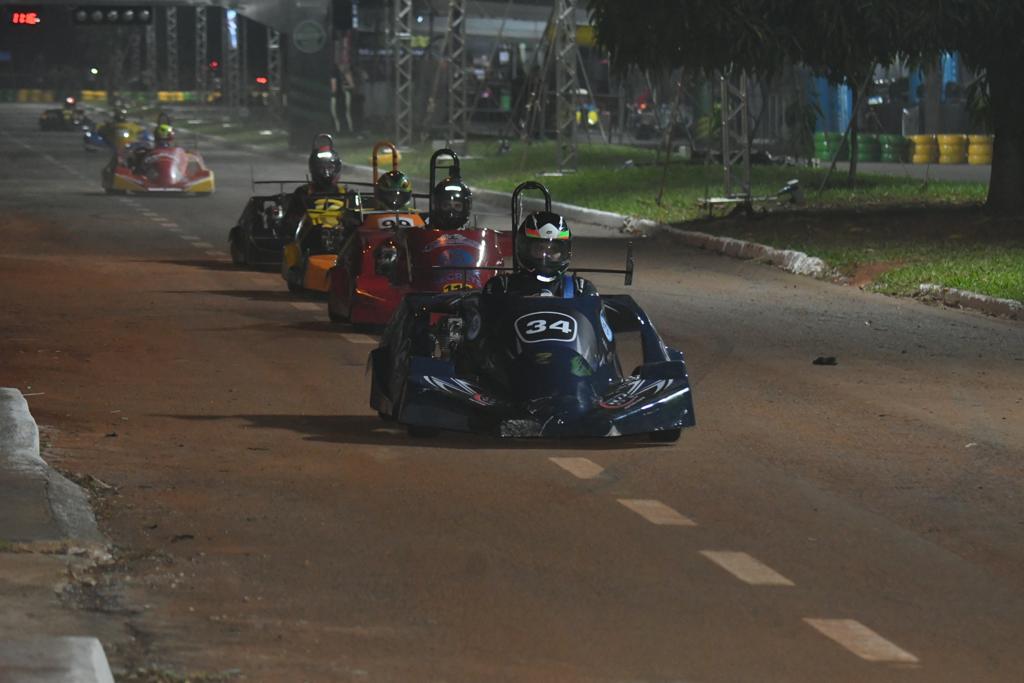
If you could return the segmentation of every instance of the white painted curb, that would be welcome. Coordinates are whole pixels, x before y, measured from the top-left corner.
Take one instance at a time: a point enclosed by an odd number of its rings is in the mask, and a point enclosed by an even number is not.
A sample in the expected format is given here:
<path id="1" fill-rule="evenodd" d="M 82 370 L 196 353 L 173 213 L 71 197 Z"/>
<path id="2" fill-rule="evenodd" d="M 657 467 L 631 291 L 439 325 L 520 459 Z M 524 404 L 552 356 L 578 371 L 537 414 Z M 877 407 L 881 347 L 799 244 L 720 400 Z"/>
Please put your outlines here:
<path id="1" fill-rule="evenodd" d="M 39 454 L 39 435 L 37 425 L 29 411 L 27 402 L 18 389 L 0 388 L 0 451 L 12 470 L 30 473 L 44 473 L 48 467 Z"/>
<path id="2" fill-rule="evenodd" d="M 29 410 L 28 404 L 19 390 L 11 388 L 0 388 L 0 467 L 23 475 L 27 478 L 45 481 L 47 502 L 62 538 L 36 539 L 41 540 L 65 540 L 97 546 L 103 546 L 107 543 L 99 531 L 86 493 L 83 489 L 50 467 L 41 457 L 38 427 Z"/>
<path id="3" fill-rule="evenodd" d="M 95 637 L 72 637 L 41 637 L 22 640 L 0 642 L 0 680 L 22 683 L 114 683 L 114 679 L 102 645 Z"/>
<path id="4" fill-rule="evenodd" d="M 773 265 L 795 274 L 817 277 L 823 277 L 829 272 L 829 268 L 823 260 L 800 251 L 779 249 L 758 243 L 694 231 L 685 230 L 661 224 L 658 229 L 667 231 L 682 238 L 683 242 L 689 246 L 716 252 L 733 258 L 756 260 Z"/>
<path id="5" fill-rule="evenodd" d="M 979 311 L 990 315 L 1001 316 L 1016 320 L 1024 320 L 1024 303 L 1015 300 L 998 298 L 969 291 L 927 283 L 919 285 L 919 294 L 928 297 L 933 298 L 947 306 L 965 308 Z"/>

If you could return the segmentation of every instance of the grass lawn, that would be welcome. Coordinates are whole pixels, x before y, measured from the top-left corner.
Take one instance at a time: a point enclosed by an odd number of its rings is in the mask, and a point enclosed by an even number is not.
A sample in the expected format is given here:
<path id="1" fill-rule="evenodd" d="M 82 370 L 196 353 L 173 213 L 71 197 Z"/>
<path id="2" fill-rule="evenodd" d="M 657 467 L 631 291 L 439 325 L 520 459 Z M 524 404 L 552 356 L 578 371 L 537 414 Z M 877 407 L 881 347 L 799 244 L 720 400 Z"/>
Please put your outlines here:
<path id="1" fill-rule="evenodd" d="M 783 248 L 797 249 L 822 258 L 835 269 L 837 279 L 885 293 L 907 295 L 916 293 L 920 284 L 929 283 L 1024 301 L 1024 219 L 991 217 L 976 203 L 936 206 L 877 206 L 864 209 L 830 209 L 782 211 L 749 218 L 743 217 L 689 223 L 682 227 L 750 240 Z"/>

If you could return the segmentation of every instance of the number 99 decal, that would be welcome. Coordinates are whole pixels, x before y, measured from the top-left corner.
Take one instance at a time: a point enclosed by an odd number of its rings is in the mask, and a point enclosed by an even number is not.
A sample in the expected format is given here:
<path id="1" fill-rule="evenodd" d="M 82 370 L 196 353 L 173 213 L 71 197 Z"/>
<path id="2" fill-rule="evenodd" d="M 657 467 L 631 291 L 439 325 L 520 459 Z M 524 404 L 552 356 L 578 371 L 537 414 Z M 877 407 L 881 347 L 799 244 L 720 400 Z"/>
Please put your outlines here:
<path id="1" fill-rule="evenodd" d="M 577 322 L 572 316 L 562 313 L 550 311 L 541 311 L 519 317 L 515 322 L 516 334 L 523 343 L 534 343 L 544 341 L 571 342 L 577 338 Z"/>
<path id="2" fill-rule="evenodd" d="M 409 228 L 414 227 L 414 222 L 408 218 L 398 217 L 393 218 L 389 217 L 380 219 L 379 224 L 383 228 L 396 228 L 394 227 Z"/>

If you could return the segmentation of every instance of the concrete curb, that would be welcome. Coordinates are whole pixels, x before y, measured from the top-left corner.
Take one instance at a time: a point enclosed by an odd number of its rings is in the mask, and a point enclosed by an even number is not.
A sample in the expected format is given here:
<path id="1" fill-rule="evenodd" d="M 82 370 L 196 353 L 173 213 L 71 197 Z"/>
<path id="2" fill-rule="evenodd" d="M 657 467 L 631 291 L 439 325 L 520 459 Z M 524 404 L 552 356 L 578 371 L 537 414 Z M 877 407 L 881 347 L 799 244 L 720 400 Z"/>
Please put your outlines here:
<path id="1" fill-rule="evenodd" d="M 824 277 L 829 271 L 827 264 L 821 259 L 799 251 L 779 249 L 758 243 L 694 231 L 689 231 L 666 225 L 660 225 L 657 229 L 681 237 L 683 242 L 689 246 L 716 252 L 734 258 L 756 260 L 775 266 L 795 274 L 816 277 Z"/>
<path id="2" fill-rule="evenodd" d="M 0 642 L 0 680 L 24 683 L 114 683 L 114 679 L 102 645 L 95 637 L 72 637 L 42 637 L 13 641 Z"/>
<path id="3" fill-rule="evenodd" d="M 49 466 L 40 455 L 38 428 L 25 399 L 17 389 L 0 388 L 0 473 L 9 487 L 18 491 L 9 491 L 8 503 L 0 505 L 3 510 L 3 533 L 5 540 L 34 542 L 66 541 L 77 545 L 106 546 L 106 541 L 99 531 L 85 491 Z M 19 529 L 18 502 L 34 497 L 36 491 L 41 491 L 52 523 L 42 527 L 36 524 L 32 530 Z"/>
<path id="4" fill-rule="evenodd" d="M 1005 317 L 1015 320 L 1024 320 L 1024 303 L 1015 300 L 998 298 L 969 291 L 927 283 L 919 285 L 919 295 L 936 300 L 947 306 L 975 310 L 989 315 Z"/>

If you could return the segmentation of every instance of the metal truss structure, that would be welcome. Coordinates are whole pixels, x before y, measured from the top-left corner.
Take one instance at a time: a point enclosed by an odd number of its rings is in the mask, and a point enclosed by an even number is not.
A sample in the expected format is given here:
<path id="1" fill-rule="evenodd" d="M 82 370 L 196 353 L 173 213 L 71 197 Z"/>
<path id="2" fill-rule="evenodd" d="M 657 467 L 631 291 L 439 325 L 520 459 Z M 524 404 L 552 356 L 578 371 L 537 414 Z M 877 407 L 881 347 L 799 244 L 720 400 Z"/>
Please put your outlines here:
<path id="1" fill-rule="evenodd" d="M 576 171 L 577 165 L 576 124 L 578 88 L 577 74 L 578 50 L 576 39 L 576 0 L 555 0 L 554 28 L 555 36 L 556 104 L 557 157 L 558 171 Z"/>
<path id="2" fill-rule="evenodd" d="M 207 90 L 207 9 L 198 5 L 195 9 L 195 89 L 199 92 L 204 94 Z"/>
<path id="3" fill-rule="evenodd" d="M 737 196 L 733 189 L 734 183 L 739 182 L 741 189 L 738 195 L 749 199 L 751 195 L 750 170 L 750 122 L 748 108 L 748 75 L 742 71 L 737 77 L 730 73 L 719 73 L 722 146 L 722 158 L 724 187 L 726 196 Z M 741 177 L 736 178 L 737 166 Z"/>
<path id="4" fill-rule="evenodd" d="M 166 63 L 164 75 L 164 88 L 171 90 L 176 90 L 180 88 L 179 77 L 178 25 L 177 7 L 165 7 L 165 21 Z"/>
<path id="5" fill-rule="evenodd" d="M 470 114 L 468 98 L 468 85 L 466 69 L 466 0 L 449 0 L 449 5 L 445 59 L 447 63 L 449 92 L 448 97 L 448 141 L 450 145 L 454 140 L 468 141 L 468 133 Z"/>
<path id="6" fill-rule="evenodd" d="M 281 52 L 280 31 L 267 27 L 267 74 L 272 101 L 272 104 L 276 107 L 281 105 L 281 94 L 283 90 L 282 76 L 283 76 Z"/>
<path id="7" fill-rule="evenodd" d="M 158 73 L 157 66 L 158 55 L 157 34 L 155 21 L 151 21 L 145 28 L 144 44 L 145 54 L 144 81 L 146 89 L 155 90 L 158 88 L 157 77 Z"/>
<path id="8" fill-rule="evenodd" d="M 395 92 L 394 96 L 395 124 L 394 143 L 400 147 L 410 145 L 413 140 L 413 104 L 412 51 L 411 47 L 413 0 L 393 0 L 392 25 L 392 47 L 395 76 Z"/>

